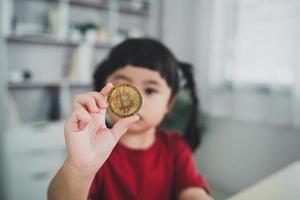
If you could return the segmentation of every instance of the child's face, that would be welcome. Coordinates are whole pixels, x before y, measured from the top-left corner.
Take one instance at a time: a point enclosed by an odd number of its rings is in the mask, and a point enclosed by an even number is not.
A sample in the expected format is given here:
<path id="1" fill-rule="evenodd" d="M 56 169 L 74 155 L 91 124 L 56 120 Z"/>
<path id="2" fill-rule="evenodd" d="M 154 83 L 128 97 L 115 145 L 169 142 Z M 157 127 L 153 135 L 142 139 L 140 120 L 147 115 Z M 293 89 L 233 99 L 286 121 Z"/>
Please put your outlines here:
<path id="1" fill-rule="evenodd" d="M 145 131 L 149 129 L 157 126 L 162 120 L 169 109 L 169 102 L 171 94 L 171 89 L 167 84 L 164 78 L 162 78 L 159 72 L 144 68 L 140 68 L 129 65 L 117 70 L 113 73 L 107 78 L 106 82 L 112 82 L 113 84 L 120 83 L 124 83 L 128 82 L 135 86 L 140 92 L 143 98 L 143 103 L 141 108 L 138 113 L 141 119 L 130 127 L 128 131 L 133 133 L 137 133 Z M 114 123 L 120 118 L 108 110 L 109 116 L 113 123 Z"/>

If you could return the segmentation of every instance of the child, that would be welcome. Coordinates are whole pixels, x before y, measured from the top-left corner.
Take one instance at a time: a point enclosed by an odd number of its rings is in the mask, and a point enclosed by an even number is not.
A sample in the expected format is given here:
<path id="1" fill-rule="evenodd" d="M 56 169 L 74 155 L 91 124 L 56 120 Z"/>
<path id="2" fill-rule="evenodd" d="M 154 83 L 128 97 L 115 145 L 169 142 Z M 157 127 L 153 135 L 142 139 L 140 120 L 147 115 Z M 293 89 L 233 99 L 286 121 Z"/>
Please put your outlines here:
<path id="1" fill-rule="evenodd" d="M 68 156 L 65 162 L 50 184 L 48 192 L 48 199 L 105 199 L 109 200 L 136 199 L 162 200 L 173 199 L 194 199 L 205 200 L 210 199 L 207 183 L 197 171 L 192 155 L 192 150 L 196 149 L 200 141 L 200 135 L 197 123 L 197 113 L 198 101 L 195 90 L 195 86 L 190 65 L 186 64 L 180 64 L 169 50 L 159 42 L 149 39 L 129 39 L 115 47 L 104 61 L 99 65 L 94 74 L 94 89 L 101 92 L 91 92 L 75 96 L 73 103 L 73 110 L 65 125 L 64 132 Z M 179 70 L 186 79 L 186 84 L 191 89 L 190 93 L 193 101 L 193 107 L 190 120 L 183 137 L 176 133 L 158 128 L 165 115 L 170 111 L 175 101 L 176 95 L 179 90 Z M 143 104 L 137 115 L 121 119 L 112 113 L 107 107 L 106 98 L 115 83 L 129 83 L 138 88 L 143 98 Z M 106 125 L 106 119 L 111 123 Z"/>

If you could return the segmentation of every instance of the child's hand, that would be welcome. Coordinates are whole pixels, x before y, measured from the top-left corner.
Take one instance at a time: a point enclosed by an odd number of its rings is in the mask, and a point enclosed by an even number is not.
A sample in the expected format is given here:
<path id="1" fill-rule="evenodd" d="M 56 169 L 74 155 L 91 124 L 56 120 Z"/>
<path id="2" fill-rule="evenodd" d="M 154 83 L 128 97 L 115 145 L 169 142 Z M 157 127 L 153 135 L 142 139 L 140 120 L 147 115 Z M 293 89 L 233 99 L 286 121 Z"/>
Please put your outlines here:
<path id="1" fill-rule="evenodd" d="M 102 165 L 108 157 L 120 138 L 127 130 L 130 125 L 139 120 L 137 115 L 122 119 L 115 123 L 112 129 L 108 129 L 105 124 L 105 115 L 107 106 L 106 98 L 113 85 L 109 83 L 99 92 L 90 92 L 76 96 L 73 101 L 73 110 L 70 116 L 66 121 L 64 130 L 65 134 L 65 138 L 68 154 L 67 162 L 73 166 L 81 170 L 89 170 L 92 172 L 96 172 Z"/>

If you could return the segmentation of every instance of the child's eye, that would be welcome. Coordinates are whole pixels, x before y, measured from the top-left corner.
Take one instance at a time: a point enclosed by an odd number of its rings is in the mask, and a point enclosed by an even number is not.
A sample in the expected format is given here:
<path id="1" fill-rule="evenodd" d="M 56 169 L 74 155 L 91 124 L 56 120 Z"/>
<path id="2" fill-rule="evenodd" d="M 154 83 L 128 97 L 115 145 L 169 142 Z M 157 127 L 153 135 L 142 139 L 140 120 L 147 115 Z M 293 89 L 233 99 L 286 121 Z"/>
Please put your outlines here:
<path id="1" fill-rule="evenodd" d="M 144 90 L 146 94 L 150 95 L 151 94 L 157 93 L 157 90 L 156 90 L 152 88 L 147 88 Z"/>

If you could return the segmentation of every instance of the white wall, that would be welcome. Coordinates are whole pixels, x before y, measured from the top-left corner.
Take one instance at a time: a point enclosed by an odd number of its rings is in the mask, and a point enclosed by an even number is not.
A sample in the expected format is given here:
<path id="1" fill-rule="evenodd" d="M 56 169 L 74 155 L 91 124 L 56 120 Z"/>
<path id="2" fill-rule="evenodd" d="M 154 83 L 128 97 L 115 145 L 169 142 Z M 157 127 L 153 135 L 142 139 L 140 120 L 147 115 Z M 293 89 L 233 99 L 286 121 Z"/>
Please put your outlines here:
<path id="1" fill-rule="evenodd" d="M 164 0 L 162 4 L 163 7 L 162 12 L 162 40 L 171 50 L 176 55 L 178 59 L 190 62 L 193 61 L 193 48 L 194 26 L 195 23 L 194 18 L 194 12 L 191 12 L 194 10 L 195 0 L 184 0 L 186 1 L 178 0 Z"/>
<path id="2" fill-rule="evenodd" d="M 3 142 L 1 139 L 4 132 L 5 124 L 6 121 L 5 116 L 5 109 L 3 105 L 4 105 L 4 98 L 3 98 L 5 90 L 4 89 L 5 77 L 2 76 L 4 75 L 6 69 L 2 66 L 5 66 L 4 59 L 4 39 L 2 36 L 4 32 L 4 25 L 3 27 L 4 19 L 4 12 L 1 12 L 3 10 L 4 6 L 4 1 L 1 1 L 0 3 L 0 114 L 1 112 L 0 119 L 0 169 L 2 169 L 3 165 L 3 159 L 2 161 L 3 151 L 3 146 L 2 142 Z M 0 199 L 3 199 L 3 184 L 4 186 L 3 179 L 3 175 L 4 174 L 0 173 Z"/>
<path id="3" fill-rule="evenodd" d="M 183 61 L 189 62 L 193 64 L 195 68 L 195 77 L 198 88 L 202 104 L 204 108 L 209 104 L 208 95 L 206 90 L 208 79 L 207 75 L 210 58 L 209 58 L 212 23 L 212 17 L 213 1 L 209 0 L 163 0 L 162 19 L 162 40 L 174 53 L 177 58 Z"/>

